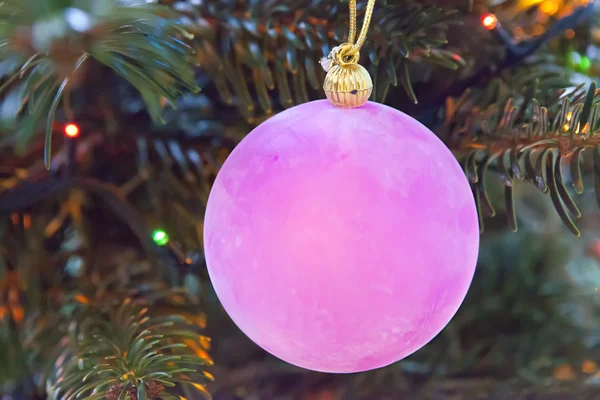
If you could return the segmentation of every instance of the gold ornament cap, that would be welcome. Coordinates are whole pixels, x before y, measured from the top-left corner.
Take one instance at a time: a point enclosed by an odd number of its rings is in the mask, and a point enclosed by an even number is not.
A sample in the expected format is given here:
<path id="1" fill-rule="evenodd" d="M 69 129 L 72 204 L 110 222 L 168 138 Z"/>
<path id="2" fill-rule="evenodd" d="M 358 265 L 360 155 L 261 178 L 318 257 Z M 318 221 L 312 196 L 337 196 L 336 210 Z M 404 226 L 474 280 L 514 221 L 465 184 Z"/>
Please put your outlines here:
<path id="1" fill-rule="evenodd" d="M 360 57 L 358 53 L 365 42 L 374 9 L 375 0 L 367 0 L 363 25 L 357 39 L 357 0 L 349 0 L 349 22 L 350 28 L 348 38 L 348 42 L 333 48 L 329 55 L 320 62 L 327 74 L 324 83 L 324 90 L 328 99 L 334 106 L 344 108 L 355 108 L 366 104 L 373 90 L 372 80 L 367 70 L 358 63 Z"/>
<path id="2" fill-rule="evenodd" d="M 346 43 L 333 49 L 327 58 L 323 59 L 321 63 L 324 69 L 327 73 L 325 79 L 323 88 L 328 99 L 334 106 L 342 108 L 353 108 L 365 105 L 372 93 L 373 85 L 372 80 L 367 70 L 362 66 L 357 63 L 359 58 L 359 52 L 352 44 Z"/>

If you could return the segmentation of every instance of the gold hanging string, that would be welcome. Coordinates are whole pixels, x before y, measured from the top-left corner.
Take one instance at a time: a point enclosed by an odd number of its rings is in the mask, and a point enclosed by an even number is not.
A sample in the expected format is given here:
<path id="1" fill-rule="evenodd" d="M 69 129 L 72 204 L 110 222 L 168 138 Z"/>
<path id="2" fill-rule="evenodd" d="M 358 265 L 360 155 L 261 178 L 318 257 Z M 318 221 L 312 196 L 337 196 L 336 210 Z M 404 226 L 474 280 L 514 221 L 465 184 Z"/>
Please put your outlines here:
<path id="1" fill-rule="evenodd" d="M 357 24 L 357 11 L 356 0 L 350 0 L 349 3 L 349 16 L 350 20 L 349 21 L 350 29 L 349 33 L 348 42 L 349 43 L 353 44 L 355 40 L 356 36 Z"/>
<path id="2" fill-rule="evenodd" d="M 374 8 L 375 0 L 368 0 L 366 8 L 364 21 L 358 40 L 354 43 L 357 31 L 357 9 L 356 0 L 349 0 L 350 18 L 350 29 L 348 42 L 353 44 L 353 50 L 358 52 L 363 45 L 366 39 Z"/>
<path id="3" fill-rule="evenodd" d="M 364 22 L 357 40 L 356 41 L 357 29 L 357 0 L 349 0 L 349 10 L 350 22 L 349 20 L 350 29 L 347 43 L 341 44 L 333 49 L 327 59 L 322 60 L 323 68 L 327 71 L 331 68 L 332 64 L 344 65 L 357 64 L 360 56 L 359 52 L 366 39 L 374 8 L 375 0 L 368 0 L 365 12 Z"/>

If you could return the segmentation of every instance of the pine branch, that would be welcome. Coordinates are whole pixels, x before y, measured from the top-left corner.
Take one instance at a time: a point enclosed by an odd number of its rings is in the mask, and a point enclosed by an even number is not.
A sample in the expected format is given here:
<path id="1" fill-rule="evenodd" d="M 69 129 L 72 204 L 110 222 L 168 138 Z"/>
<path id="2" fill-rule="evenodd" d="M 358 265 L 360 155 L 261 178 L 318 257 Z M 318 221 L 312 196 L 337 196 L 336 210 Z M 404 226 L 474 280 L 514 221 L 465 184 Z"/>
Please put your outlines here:
<path id="1" fill-rule="evenodd" d="M 52 280 L 52 272 L 37 268 L 38 265 L 48 265 L 40 239 L 41 235 L 30 230 L 32 221 L 29 217 L 12 214 L 9 219 L 3 218 L 0 224 L 0 346 L 6 350 L 0 353 L 0 393 L 20 393 L 29 394 L 39 392 L 38 384 L 47 376 L 57 355 L 53 353 L 53 349 L 60 345 L 62 332 L 57 328 L 58 318 L 54 292 L 44 290 L 44 284 Z"/>
<path id="2" fill-rule="evenodd" d="M 46 167 L 50 165 L 51 136 L 54 126 L 54 117 L 65 92 L 84 83 L 84 64 L 89 57 L 113 69 L 139 90 L 154 121 L 162 122 L 163 98 L 172 105 L 176 104 L 176 98 L 187 90 L 198 91 L 193 70 L 194 60 L 189 47 L 179 39 L 188 35 L 172 18 L 174 14 L 169 7 L 143 2 L 126 2 L 115 0 L 89 0 L 77 3 L 77 8 L 70 8 L 72 1 L 49 3 L 31 0 L 25 8 L 12 1 L 0 3 L 0 12 L 4 23 L 0 32 L 0 76 L 7 78 L 0 91 L 4 96 L 0 109 L 0 123 L 4 129 L 17 129 L 12 139 L 17 142 L 21 150 L 27 145 L 46 117 Z M 27 104 L 28 112 L 23 110 Z"/>
<path id="3" fill-rule="evenodd" d="M 101 398 L 122 394 L 120 398 L 135 399 L 173 398 L 170 390 L 197 391 L 210 398 L 201 380 L 212 380 L 212 376 L 198 367 L 213 365 L 209 354 L 210 340 L 199 333 L 206 325 L 206 317 L 198 311 L 198 301 L 184 289 L 170 288 L 160 279 L 156 279 L 156 272 L 148 262 L 137 263 L 125 254 L 111 252 L 108 263 L 96 266 L 89 260 L 102 260 L 99 255 L 92 254 L 85 264 L 86 272 L 65 268 L 71 276 L 64 276 L 53 264 L 47 273 L 37 267 L 43 263 L 31 257 L 44 256 L 46 250 L 28 248 L 27 244 L 34 243 L 34 237 L 44 237 L 27 225 L 22 244 L 9 240 L 21 235 L 3 236 L 0 253 L 3 264 L 19 267 L 9 274 L 10 280 L 0 282 L 0 299 L 13 299 L 0 308 L 4 313 L 0 322 L 0 343 L 9 350 L 0 354 L 0 387 L 3 393 L 15 393 L 15 387 L 21 387 L 26 394 L 36 393 L 36 385 L 45 385 L 50 399 L 73 399 L 76 395 Z M 26 269 L 39 272 L 27 284 L 14 278 L 26 275 Z M 16 245 L 13 257 L 7 257 L 10 249 Z M 43 301 L 34 300 L 41 294 Z M 22 252 L 28 250 L 28 257 L 16 250 Z M 44 287 L 39 294 L 34 289 Z M 35 265 L 22 263 L 35 261 Z"/>
<path id="4" fill-rule="evenodd" d="M 202 240 L 202 217 L 210 188 L 221 164 L 234 144 L 218 146 L 216 141 L 212 146 L 188 146 L 175 139 L 165 140 L 158 138 L 151 139 L 143 135 L 138 138 L 131 137 L 130 152 L 122 154 L 118 161 L 109 161 L 105 167 L 112 169 L 110 175 L 119 182 L 119 186 L 93 178 L 86 169 L 76 168 L 79 175 L 65 177 L 35 176 L 35 165 L 27 172 L 21 171 L 18 176 L 26 178 L 21 182 L 15 174 L 4 180 L 0 179 L 0 187 L 9 186 L 9 190 L 0 193 L 0 215 L 21 212 L 49 201 L 60 201 L 63 209 L 67 202 L 60 200 L 65 196 L 76 191 L 81 192 L 87 197 L 92 196 L 129 228 L 150 259 L 156 259 L 167 265 L 187 262 L 189 251 L 199 251 Z M 152 241 L 151 231 L 158 228 L 166 229 L 172 239 L 165 247 L 158 246 Z M 65 222 L 65 215 L 55 217 L 53 232 L 58 230 Z M 136 210 L 132 208 L 131 201 L 135 202 Z M 60 157 L 56 157 L 55 162 L 61 161 Z M 123 137 L 120 143 L 126 143 Z M 84 209 L 83 219 L 87 214 Z"/>
<path id="5" fill-rule="evenodd" d="M 88 399 L 124 399 L 137 400 L 161 398 L 166 399 L 178 398 L 170 390 L 177 385 L 188 385 L 208 399 L 212 398 L 205 387 L 197 382 L 214 379 L 209 373 L 201 370 L 204 365 L 212 365 L 212 361 L 208 355 L 209 343 L 208 339 L 197 334 L 192 322 L 174 315 L 160 316 L 152 316 L 148 308 L 143 303 L 128 298 L 119 306 L 113 303 L 106 305 L 92 304 L 88 298 L 80 297 L 82 303 L 91 310 L 83 310 L 90 318 L 83 331 L 79 333 L 76 345 L 80 350 L 72 357 L 67 358 L 64 364 L 57 363 L 56 382 L 50 392 L 49 398 L 69 400 L 84 397 Z"/>
<path id="6" fill-rule="evenodd" d="M 511 97 L 500 103 L 502 108 L 493 104 L 479 109 L 474 107 L 467 94 L 457 102 L 451 100 L 447 109 L 447 123 L 456 123 L 452 133 L 465 165 L 465 171 L 474 191 L 480 215 L 480 226 L 483 231 L 483 217 L 496 215 L 486 188 L 487 171 L 491 168 L 496 170 L 504 185 L 505 197 L 505 207 L 510 228 L 517 231 L 517 220 L 515 212 L 513 192 L 516 181 L 525 180 L 531 182 L 543 193 L 549 195 L 560 217 L 569 230 L 578 237 L 580 233 L 574 221 L 582 216 L 570 192 L 581 194 L 584 190 L 580 158 L 587 149 L 593 152 L 596 196 L 600 204 L 600 138 L 600 92 L 593 81 L 586 93 L 579 86 L 571 94 L 565 95 L 563 91 L 556 93 L 553 101 L 549 99 L 548 107 L 543 107 L 534 97 L 537 93 L 537 79 L 520 99 Z"/>
<path id="7" fill-rule="evenodd" d="M 77 375 L 75 381 L 88 386 L 76 386 L 83 392 L 96 389 L 97 393 L 89 395 L 100 397 L 120 394 L 131 399 L 142 396 L 145 389 L 147 398 L 170 398 L 170 384 L 177 383 L 178 391 L 199 391 L 209 397 L 199 378 L 211 379 L 210 373 L 179 371 L 200 363 L 211 364 L 208 354 L 208 340 L 197 332 L 205 326 L 205 317 L 198 310 L 198 284 L 188 266 L 177 271 L 157 266 L 155 254 L 147 254 L 147 261 L 140 262 L 135 256 L 139 251 L 134 241 L 125 247 L 126 252 L 105 249 L 106 229 L 98 228 L 98 221 L 88 222 L 101 231 L 84 232 L 80 225 L 91 218 L 89 204 L 83 204 L 89 194 L 102 198 L 111 197 L 110 208 L 122 208 L 122 198 L 113 187 L 89 180 L 49 180 L 50 185 L 38 185 L 39 193 L 31 196 L 31 203 L 11 209 L 11 229 L 4 229 L 0 242 L 0 264 L 9 267 L 8 276 L 23 275 L 30 279 L 26 284 L 7 280 L 6 285 L 0 279 L 0 310 L 5 310 L 0 325 L 0 341 L 11 348 L 0 371 L 0 385 L 15 384 L 27 383 L 30 376 L 42 377 L 41 384 L 49 374 L 50 390 L 56 399 L 71 398 L 73 387 L 72 376 Z M 144 349 L 145 355 L 157 351 L 156 347 L 165 347 L 144 359 L 152 361 L 142 365 L 127 357 L 123 358 L 130 371 L 140 371 L 135 377 L 118 375 L 119 381 L 107 388 L 103 387 L 107 378 L 104 374 L 96 375 L 97 370 L 84 382 L 78 359 L 91 361 L 97 366 L 110 353 L 88 353 L 100 339 L 120 344 L 121 353 L 132 354 L 135 343 L 122 339 L 141 332 L 147 328 L 152 332 L 141 335 L 165 335 L 158 343 Z M 128 317 L 136 315 L 139 325 L 115 312 L 126 297 L 131 299 L 131 305 L 125 313 Z M 136 220 L 135 212 L 125 206 L 125 212 L 117 212 L 117 217 L 129 221 Z M 150 233 L 142 226 L 134 227 L 142 241 L 150 241 Z M 51 259 L 47 258 L 48 246 L 57 241 L 61 244 Z M 21 300 L 3 306 L 5 298 Z M 47 212 L 49 208 L 60 210 L 57 216 Z M 15 297 L 16 288 L 27 288 Z M 28 393 L 35 390 L 33 383 L 29 383 Z M 61 217 L 64 209 L 69 213 L 67 218 Z M 167 253 L 153 243 L 163 256 Z M 183 283 L 187 290 L 176 288 Z M 8 335 L 1 335 L 6 327 Z"/>
<path id="8" fill-rule="evenodd" d="M 466 78 L 455 82 L 449 87 L 440 92 L 432 93 L 427 95 L 422 99 L 421 106 L 428 107 L 439 107 L 449 97 L 458 96 L 466 90 L 480 84 L 485 83 L 504 71 L 526 62 L 526 59 L 537 51 L 550 40 L 568 29 L 572 29 L 580 23 L 588 19 L 593 15 L 594 6 L 591 2 L 583 5 L 576 3 L 577 8 L 567 15 L 563 15 L 560 19 L 551 23 L 542 34 L 518 43 L 514 43 L 515 39 L 507 33 L 505 34 L 496 35 L 500 40 L 503 46 L 504 55 L 501 61 L 497 63 L 486 64 L 482 66 Z M 513 19 L 518 16 L 512 15 Z"/>
<path id="9" fill-rule="evenodd" d="M 329 53 L 330 49 L 346 40 L 348 15 L 346 2 L 273 0 L 250 2 L 241 1 L 217 2 L 203 2 L 196 6 L 182 2 L 174 4 L 175 8 L 183 12 L 187 29 L 195 35 L 194 45 L 202 68 L 210 74 L 223 102 L 227 104 L 235 103 L 248 122 L 253 122 L 261 112 L 268 115 L 281 106 L 286 108 L 320 96 L 324 73 L 319 64 L 320 59 Z M 424 62 L 453 69 L 463 62 L 459 55 L 445 49 L 447 31 L 454 24 L 458 24 L 460 13 L 455 10 L 447 11 L 435 6 L 425 6 L 418 2 L 409 0 L 398 2 L 380 2 L 374 14 L 368 41 L 363 50 L 363 58 L 368 59 L 375 86 L 375 100 L 384 101 L 390 86 L 402 85 L 409 96 L 414 98 L 408 66 L 414 62 Z"/>

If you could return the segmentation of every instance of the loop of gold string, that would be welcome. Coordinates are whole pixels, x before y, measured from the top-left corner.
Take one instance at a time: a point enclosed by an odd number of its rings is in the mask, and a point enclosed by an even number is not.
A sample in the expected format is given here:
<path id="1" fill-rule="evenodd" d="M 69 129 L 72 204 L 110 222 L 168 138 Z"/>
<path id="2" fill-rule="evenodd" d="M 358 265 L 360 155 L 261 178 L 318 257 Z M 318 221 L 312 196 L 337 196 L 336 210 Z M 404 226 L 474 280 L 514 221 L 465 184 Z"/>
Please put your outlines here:
<path id="1" fill-rule="evenodd" d="M 357 31 L 357 9 L 356 0 L 349 0 L 350 28 L 348 42 L 353 44 L 352 52 L 358 52 L 363 45 L 366 39 L 374 8 L 375 0 L 368 0 L 365 12 L 364 22 L 359 35 L 358 40 L 354 42 L 356 37 Z"/>

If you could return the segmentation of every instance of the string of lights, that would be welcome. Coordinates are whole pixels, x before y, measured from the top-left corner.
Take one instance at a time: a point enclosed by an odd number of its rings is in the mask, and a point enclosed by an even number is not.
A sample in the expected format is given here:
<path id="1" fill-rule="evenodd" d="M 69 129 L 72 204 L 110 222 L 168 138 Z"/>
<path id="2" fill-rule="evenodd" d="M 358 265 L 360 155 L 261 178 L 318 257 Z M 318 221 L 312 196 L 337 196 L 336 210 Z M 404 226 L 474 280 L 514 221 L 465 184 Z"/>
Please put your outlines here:
<path id="1" fill-rule="evenodd" d="M 0 215 L 12 215 L 26 210 L 46 199 L 55 197 L 72 189 L 77 188 L 98 195 L 106 204 L 130 229 L 138 239 L 143 249 L 156 255 L 171 264 L 174 258 L 178 264 L 190 264 L 190 260 L 176 243 L 170 240 L 168 233 L 161 229 L 156 229 L 148 236 L 149 231 L 136 211 L 124 199 L 125 193 L 118 187 L 88 178 L 81 178 L 76 176 L 76 151 L 81 132 L 79 125 L 72 123 L 66 123 L 63 128 L 63 134 L 69 140 L 66 144 L 67 150 L 67 164 L 70 173 L 65 177 L 54 175 L 46 175 L 40 179 L 25 181 L 12 190 L 0 194 Z"/>
<path id="2" fill-rule="evenodd" d="M 551 38 L 574 26 L 590 16 L 593 8 L 593 2 L 579 8 L 571 14 L 559 20 L 549 29 L 541 35 L 531 40 L 522 42 L 517 44 L 495 15 L 491 14 L 484 14 L 481 18 L 481 24 L 494 35 L 499 42 L 504 46 L 505 56 L 501 64 L 492 67 L 486 66 L 467 79 L 457 83 L 441 95 L 437 96 L 433 101 L 425 99 L 421 102 L 420 106 L 442 105 L 447 97 L 456 96 L 463 92 L 465 88 L 473 86 L 485 79 L 489 75 L 497 73 L 516 64 L 532 53 Z M 120 209 L 116 203 L 127 205 L 122 199 L 121 195 L 113 190 L 100 190 L 97 182 L 91 186 L 77 178 L 73 178 L 76 173 L 77 164 L 76 159 L 76 151 L 78 143 L 82 136 L 82 128 L 76 123 L 70 122 L 60 126 L 66 139 L 68 178 L 46 177 L 42 179 L 24 183 L 15 189 L 0 194 L 0 214 L 7 214 L 30 207 L 34 204 L 78 185 L 90 186 L 91 190 L 99 190 L 103 193 L 103 198 L 113 205 L 112 209 Z M 179 262 L 185 262 L 186 258 L 184 253 L 169 237 L 168 233 L 164 229 L 146 230 L 141 221 L 136 221 L 130 217 L 135 214 L 134 210 L 122 211 L 117 211 L 145 245 L 147 249 L 154 251 L 161 247 L 166 247 L 175 255 Z"/>
<path id="3" fill-rule="evenodd" d="M 525 57 L 531 54 L 550 39 L 567 30 L 572 28 L 584 20 L 590 17 L 594 8 L 594 2 L 590 2 L 584 7 L 580 7 L 571 14 L 557 21 L 551 28 L 547 30 L 541 35 L 533 39 L 516 44 L 511 36 L 503 27 L 494 14 L 484 14 L 481 18 L 481 23 L 487 30 L 491 31 L 504 46 L 506 53 L 506 57 L 503 64 L 513 65 L 520 61 Z"/>
<path id="4" fill-rule="evenodd" d="M 592 0 L 586 5 L 575 9 L 572 13 L 560 19 L 549 29 L 539 36 L 527 41 L 516 43 L 510 33 L 504 29 L 501 23 L 494 14 L 487 13 L 481 16 L 480 21 L 482 26 L 493 34 L 498 41 L 504 46 L 505 56 L 499 64 L 482 66 L 479 70 L 465 79 L 458 81 L 441 93 L 435 93 L 428 97 L 424 96 L 419 99 L 419 109 L 426 109 L 436 108 L 442 106 L 447 98 L 461 95 L 467 88 L 476 86 L 480 83 L 501 72 L 518 64 L 549 40 L 565 31 L 573 28 L 580 23 L 588 19 L 592 16 L 595 4 Z"/>

